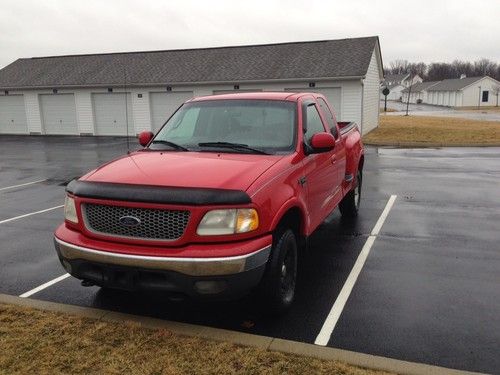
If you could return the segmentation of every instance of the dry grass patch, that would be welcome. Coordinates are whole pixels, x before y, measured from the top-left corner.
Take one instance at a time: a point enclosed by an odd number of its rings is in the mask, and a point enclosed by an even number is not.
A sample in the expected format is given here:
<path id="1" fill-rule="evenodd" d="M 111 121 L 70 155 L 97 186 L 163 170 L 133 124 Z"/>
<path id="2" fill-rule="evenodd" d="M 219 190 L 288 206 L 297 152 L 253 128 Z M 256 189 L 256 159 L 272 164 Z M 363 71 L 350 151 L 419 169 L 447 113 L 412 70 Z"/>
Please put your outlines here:
<path id="1" fill-rule="evenodd" d="M 384 111 L 384 107 L 381 107 L 380 109 L 380 113 L 383 114 L 385 112 L 396 112 L 397 110 L 393 108 L 387 108 L 387 111 Z"/>
<path id="2" fill-rule="evenodd" d="M 362 138 L 366 144 L 381 145 L 430 145 L 447 146 L 500 145 L 500 122 L 482 121 L 472 120 L 457 118 L 435 117 L 413 116 L 380 116 L 380 126 Z"/>
<path id="3" fill-rule="evenodd" d="M 154 330 L 140 327 L 137 323 L 122 324 L 105 322 L 63 314 L 0 304 L 0 373 L 17 374 L 86 374 L 90 373 L 121 374 L 309 374 L 348 374 L 365 375 L 382 373 L 358 368 L 341 363 L 310 358 L 194 338 L 180 336 L 161 329 Z"/>

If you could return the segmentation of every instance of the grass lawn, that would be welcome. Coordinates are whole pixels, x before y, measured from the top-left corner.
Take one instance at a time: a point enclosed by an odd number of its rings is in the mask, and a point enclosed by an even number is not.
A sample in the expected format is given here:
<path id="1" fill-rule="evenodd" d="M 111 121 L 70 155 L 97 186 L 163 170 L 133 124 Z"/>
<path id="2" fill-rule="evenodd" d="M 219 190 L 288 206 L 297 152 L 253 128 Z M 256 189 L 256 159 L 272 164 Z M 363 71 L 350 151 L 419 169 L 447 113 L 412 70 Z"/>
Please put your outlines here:
<path id="1" fill-rule="evenodd" d="M 0 373 L 11 374 L 89 374 L 101 374 L 262 374 L 350 374 L 365 375 L 382 373 L 358 368 L 341 363 L 268 351 L 226 343 L 212 341 L 176 335 L 166 330 L 141 328 L 137 323 L 111 323 L 52 312 L 43 311 L 4 304 L 0 304 Z"/>
<path id="2" fill-rule="evenodd" d="M 411 116 L 387 116 L 381 115 L 380 120 L 379 127 L 363 137 L 364 144 L 405 146 L 406 145 L 437 146 L 500 145 L 500 122 L 483 121 L 455 118 L 437 117 Z"/>

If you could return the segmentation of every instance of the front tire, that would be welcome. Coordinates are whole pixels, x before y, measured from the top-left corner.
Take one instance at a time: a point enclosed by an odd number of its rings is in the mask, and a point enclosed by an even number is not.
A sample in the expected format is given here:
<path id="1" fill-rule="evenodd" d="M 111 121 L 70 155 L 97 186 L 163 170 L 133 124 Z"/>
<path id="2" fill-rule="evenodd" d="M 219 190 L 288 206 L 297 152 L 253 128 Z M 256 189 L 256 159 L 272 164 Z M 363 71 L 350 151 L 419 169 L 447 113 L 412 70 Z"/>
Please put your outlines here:
<path id="1" fill-rule="evenodd" d="M 348 218 L 356 217 L 358 214 L 361 197 L 362 179 L 362 172 L 358 171 L 356 177 L 355 186 L 342 200 L 339 204 L 339 208 L 341 213 L 343 217 L 350 217 Z"/>
<path id="2" fill-rule="evenodd" d="M 273 247 L 271 253 L 263 278 L 259 287 L 260 299 L 267 313 L 274 315 L 280 315 L 286 312 L 292 304 L 295 296 L 295 290 L 297 274 L 297 261 L 298 257 L 297 242 L 294 232 L 290 229 L 278 231 L 273 242 Z"/>

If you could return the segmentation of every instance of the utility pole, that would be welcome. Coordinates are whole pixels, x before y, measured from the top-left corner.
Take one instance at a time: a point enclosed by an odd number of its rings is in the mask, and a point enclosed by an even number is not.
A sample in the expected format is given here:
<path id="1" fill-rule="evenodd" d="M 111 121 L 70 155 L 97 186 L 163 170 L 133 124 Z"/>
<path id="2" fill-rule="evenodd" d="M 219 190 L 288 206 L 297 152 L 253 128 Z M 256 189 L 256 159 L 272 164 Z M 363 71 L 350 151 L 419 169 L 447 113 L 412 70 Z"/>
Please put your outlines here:
<path id="1" fill-rule="evenodd" d="M 409 107 L 409 103 L 411 94 L 411 90 L 413 85 L 412 79 L 413 81 L 413 78 L 410 74 L 410 83 L 408 95 L 407 100 L 406 112 L 405 116 L 408 116 Z"/>

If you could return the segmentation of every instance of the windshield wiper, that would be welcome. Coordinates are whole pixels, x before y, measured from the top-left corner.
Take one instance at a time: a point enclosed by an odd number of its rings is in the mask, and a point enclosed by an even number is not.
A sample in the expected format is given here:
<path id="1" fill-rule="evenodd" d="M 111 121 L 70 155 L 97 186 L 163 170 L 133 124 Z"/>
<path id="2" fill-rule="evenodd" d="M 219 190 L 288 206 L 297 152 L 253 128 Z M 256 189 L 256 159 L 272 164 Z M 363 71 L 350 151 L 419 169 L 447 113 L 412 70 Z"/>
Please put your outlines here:
<path id="1" fill-rule="evenodd" d="M 176 150 L 185 151 L 189 151 L 189 149 L 177 144 L 170 141 L 164 140 L 154 140 L 150 143 L 155 144 L 163 144 L 171 147 L 175 149 Z"/>
<path id="2" fill-rule="evenodd" d="M 211 147 L 228 148 L 237 150 L 240 149 L 251 151 L 256 153 L 265 155 L 269 155 L 269 153 L 259 149 L 253 148 L 245 144 L 236 143 L 228 142 L 203 142 L 198 144 L 199 147 Z"/>

